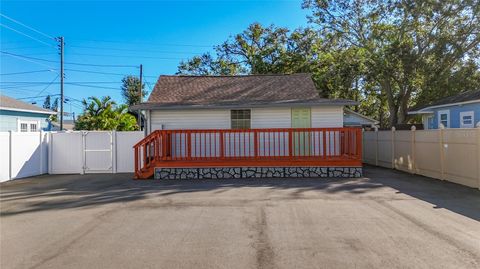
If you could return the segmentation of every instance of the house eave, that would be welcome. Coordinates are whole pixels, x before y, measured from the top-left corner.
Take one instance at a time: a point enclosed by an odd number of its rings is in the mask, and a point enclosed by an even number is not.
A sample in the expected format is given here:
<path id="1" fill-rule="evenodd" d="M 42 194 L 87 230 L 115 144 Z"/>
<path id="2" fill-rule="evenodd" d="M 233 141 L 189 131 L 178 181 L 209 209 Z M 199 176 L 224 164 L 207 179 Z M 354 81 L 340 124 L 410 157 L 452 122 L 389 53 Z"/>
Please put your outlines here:
<path id="1" fill-rule="evenodd" d="M 358 102 L 353 101 L 349 100 L 337 100 L 339 101 L 331 100 L 324 100 L 326 101 L 310 102 L 306 101 L 294 102 L 263 103 L 261 104 L 256 103 L 228 104 L 210 104 L 206 105 L 204 104 L 200 105 L 192 104 L 176 104 L 172 105 L 168 104 L 150 103 L 144 103 L 132 106 L 130 108 L 131 111 L 144 110 L 181 110 L 204 109 L 216 109 L 249 108 L 257 108 L 280 107 L 287 107 L 318 106 L 339 106 L 354 105 L 358 105 Z"/>
<path id="2" fill-rule="evenodd" d="M 25 112 L 38 114 L 51 115 L 57 114 L 57 112 L 51 111 L 52 112 L 46 111 L 40 111 L 24 109 L 13 108 L 5 107 L 0 107 L 0 110 L 12 111 L 21 112 Z"/>
<path id="3" fill-rule="evenodd" d="M 446 107 L 453 106 L 469 104 L 474 103 L 480 103 L 480 99 L 474 99 L 476 100 L 472 100 L 460 102 L 450 103 L 438 105 L 429 106 L 421 109 L 419 110 L 408 112 L 408 114 L 429 114 L 434 113 L 431 109 Z"/>

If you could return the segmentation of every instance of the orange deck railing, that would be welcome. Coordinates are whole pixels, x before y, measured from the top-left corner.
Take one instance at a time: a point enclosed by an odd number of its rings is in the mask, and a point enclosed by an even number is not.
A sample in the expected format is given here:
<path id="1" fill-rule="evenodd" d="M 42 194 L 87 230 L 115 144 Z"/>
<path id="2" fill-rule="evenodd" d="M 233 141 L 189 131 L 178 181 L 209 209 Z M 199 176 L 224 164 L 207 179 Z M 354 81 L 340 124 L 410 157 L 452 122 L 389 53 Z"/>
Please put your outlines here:
<path id="1" fill-rule="evenodd" d="M 211 167 L 280 166 L 348 166 L 352 167 L 361 166 L 362 141 L 360 128 L 287 128 L 285 129 L 258 129 L 236 130 L 226 129 L 204 130 L 158 130 L 153 132 L 134 146 L 135 156 L 135 178 L 145 178 L 153 175 L 153 167 Z"/>

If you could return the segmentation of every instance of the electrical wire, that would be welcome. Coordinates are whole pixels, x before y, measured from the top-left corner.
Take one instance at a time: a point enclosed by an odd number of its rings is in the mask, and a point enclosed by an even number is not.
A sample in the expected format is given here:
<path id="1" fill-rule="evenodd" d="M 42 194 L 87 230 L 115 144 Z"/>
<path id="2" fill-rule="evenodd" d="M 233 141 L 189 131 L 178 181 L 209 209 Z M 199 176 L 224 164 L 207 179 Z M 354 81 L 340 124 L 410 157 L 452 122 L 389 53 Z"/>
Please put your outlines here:
<path id="1" fill-rule="evenodd" d="M 44 66 L 49 68 L 53 70 L 55 68 L 40 62 L 36 61 L 37 60 L 52 62 L 58 63 L 57 62 L 48 60 L 31 57 L 14 54 L 2 51 L 0 51 L 0 53 L 6 54 L 6 55 L 23 60 L 29 62 Z"/>
<path id="2" fill-rule="evenodd" d="M 214 46 L 212 45 L 206 45 L 188 44 L 168 43 L 155 43 L 135 42 L 116 41 L 108 40 L 98 40 L 80 39 L 73 39 L 75 40 L 92 42 L 101 43 L 117 43 L 124 44 L 128 43 L 133 44 L 140 44 L 154 46 L 167 46 L 186 47 L 194 47 L 211 48 Z"/>
<path id="3" fill-rule="evenodd" d="M 128 49 L 109 47 L 103 47 L 83 46 L 71 45 L 68 47 L 76 48 L 80 48 L 95 49 L 100 50 L 117 51 L 121 51 L 140 52 L 154 52 L 161 53 L 180 54 L 189 54 L 198 55 L 203 53 L 201 52 L 193 52 L 173 51 L 154 50 L 136 49 Z"/>
<path id="4" fill-rule="evenodd" d="M 112 65 L 92 64 L 83 63 L 69 62 L 64 62 L 64 64 L 74 65 L 87 66 L 106 67 L 122 67 L 135 68 L 139 68 L 138 66 L 130 65 Z M 13 53 L 8 52 L 4 51 L 0 51 L 0 53 L 1 53 L 12 56 L 27 59 L 41 61 L 47 62 L 60 63 L 57 61 L 49 60 L 40 58 L 27 56 Z"/>
<path id="5" fill-rule="evenodd" d="M 20 25 L 24 27 L 42 35 L 48 38 L 53 39 L 55 38 L 38 30 L 19 21 L 5 15 L 1 13 L 0 12 L 0 16 L 1 16 Z"/>
<path id="6" fill-rule="evenodd" d="M 53 70 L 46 69 L 44 70 L 28 71 L 23 72 L 7 73 L 0 74 L 0 76 L 16 75 L 23 74 L 37 73 L 46 72 L 53 72 Z"/>
<path id="7" fill-rule="evenodd" d="M 40 95 L 41 94 L 46 90 L 53 84 L 55 80 L 59 78 L 60 74 L 58 74 L 45 88 L 40 91 L 37 95 Z"/>
<path id="8" fill-rule="evenodd" d="M 0 26 L 8 29 L 22 35 L 27 37 L 31 39 L 46 45 L 52 47 L 52 48 L 56 48 L 55 46 L 46 42 L 40 40 L 36 38 L 22 32 L 10 27 L 0 23 Z"/>

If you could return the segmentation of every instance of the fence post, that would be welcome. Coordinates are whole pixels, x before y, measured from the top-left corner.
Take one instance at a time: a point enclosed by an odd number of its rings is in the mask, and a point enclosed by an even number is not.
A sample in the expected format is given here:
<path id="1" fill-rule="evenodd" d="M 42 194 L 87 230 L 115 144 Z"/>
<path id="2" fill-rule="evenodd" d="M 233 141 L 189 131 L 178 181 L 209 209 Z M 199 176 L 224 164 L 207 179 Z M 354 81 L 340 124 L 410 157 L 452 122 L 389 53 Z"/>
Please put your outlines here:
<path id="1" fill-rule="evenodd" d="M 416 127 L 413 125 L 411 128 L 411 165 L 410 172 L 413 174 L 417 173 L 416 172 L 416 168 L 415 170 L 416 165 L 415 160 L 416 162 L 415 155 L 415 141 L 416 143 L 415 137 L 416 131 Z"/>
<path id="2" fill-rule="evenodd" d="M 444 169 L 445 171 L 444 164 L 445 153 L 444 146 L 444 132 L 445 126 L 442 124 L 440 124 L 439 127 L 439 137 L 440 155 L 440 164 L 441 180 L 445 180 L 445 178 L 444 173 L 445 175 Z"/>
<path id="3" fill-rule="evenodd" d="M 111 150 L 112 168 L 112 173 L 117 173 L 117 131 L 115 130 L 114 129 L 111 133 Z"/>
<path id="4" fill-rule="evenodd" d="M 40 136 L 39 142 L 40 154 L 40 159 L 39 157 L 40 163 L 39 167 L 40 169 L 39 174 L 43 174 L 43 130 L 40 130 L 39 134 Z M 36 125 L 39 126 L 41 125 Z"/>
<path id="5" fill-rule="evenodd" d="M 378 166 L 378 127 L 376 126 L 374 127 L 375 135 L 375 166 Z"/>
<path id="6" fill-rule="evenodd" d="M 480 123 L 479 121 L 476 125 L 477 135 L 477 142 L 476 140 L 477 146 L 477 181 L 478 179 L 477 186 L 480 191 Z"/>
<path id="7" fill-rule="evenodd" d="M 391 129 L 391 152 L 392 150 L 391 159 L 391 163 L 392 169 L 395 169 L 395 134 L 396 128 L 393 126 Z"/>
<path id="8" fill-rule="evenodd" d="M 12 178 L 12 154 L 13 150 L 12 145 L 13 145 L 12 140 L 12 132 L 10 129 L 9 134 L 9 157 L 8 155 L 9 161 L 9 167 L 8 176 L 8 180 L 11 180 Z"/>

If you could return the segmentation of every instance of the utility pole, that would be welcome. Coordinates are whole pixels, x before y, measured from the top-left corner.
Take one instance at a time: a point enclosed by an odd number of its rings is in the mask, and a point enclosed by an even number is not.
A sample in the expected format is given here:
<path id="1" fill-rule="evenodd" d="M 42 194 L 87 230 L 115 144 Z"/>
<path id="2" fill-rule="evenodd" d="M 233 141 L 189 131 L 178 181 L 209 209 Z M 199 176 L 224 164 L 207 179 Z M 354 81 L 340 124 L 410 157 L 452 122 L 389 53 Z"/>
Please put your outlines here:
<path id="1" fill-rule="evenodd" d="M 143 80 L 143 66 L 144 65 L 140 64 L 140 75 L 139 80 L 140 80 L 139 97 L 139 103 L 142 103 L 143 96 L 142 92 Z M 138 110 L 138 122 L 140 130 L 141 130 L 142 126 L 141 125 L 141 112 L 142 111 Z"/>
<path id="2" fill-rule="evenodd" d="M 58 36 L 57 41 L 61 43 L 59 44 L 60 50 L 60 85 L 61 89 L 60 96 L 61 94 L 60 101 L 60 131 L 64 130 L 63 129 L 63 123 L 64 103 L 64 37 L 59 37 Z"/>

